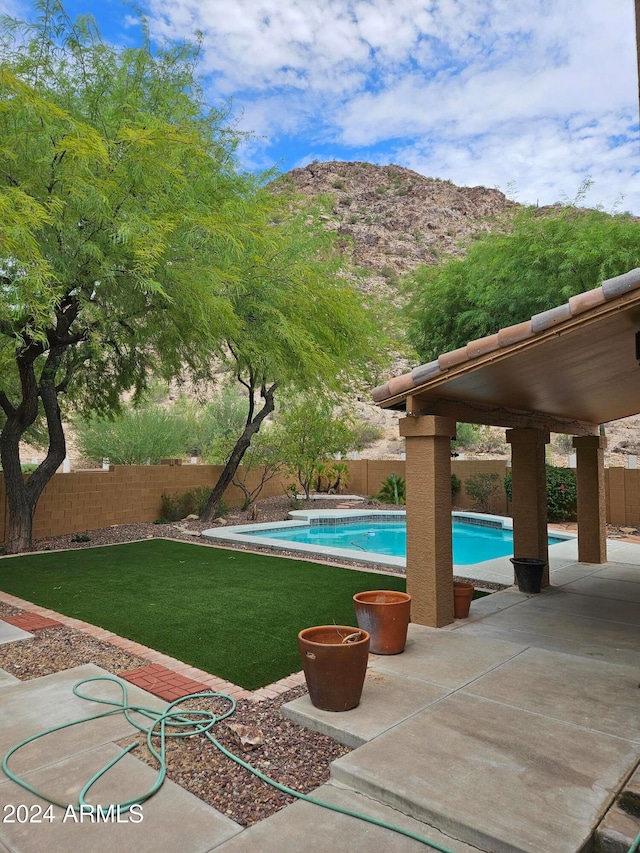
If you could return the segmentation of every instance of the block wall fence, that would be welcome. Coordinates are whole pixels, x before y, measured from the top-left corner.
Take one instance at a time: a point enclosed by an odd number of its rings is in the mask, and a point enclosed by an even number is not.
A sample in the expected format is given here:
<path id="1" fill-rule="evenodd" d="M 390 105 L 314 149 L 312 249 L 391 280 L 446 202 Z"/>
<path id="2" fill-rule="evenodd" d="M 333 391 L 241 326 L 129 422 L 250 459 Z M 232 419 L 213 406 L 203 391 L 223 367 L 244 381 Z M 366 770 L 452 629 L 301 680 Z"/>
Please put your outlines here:
<path id="1" fill-rule="evenodd" d="M 181 494 L 199 486 L 213 487 L 221 471 L 221 466 L 178 464 L 151 466 L 112 466 L 107 470 L 87 470 L 55 474 L 43 493 L 35 513 L 33 535 L 37 539 L 87 531 L 113 525 L 153 521 L 159 518 L 162 494 Z M 627 525 L 640 525 L 640 470 L 609 468 L 606 472 L 607 521 L 614 524 Z M 393 473 L 404 477 L 406 462 L 391 460 L 360 460 L 347 462 L 351 477 L 345 491 L 355 494 L 371 495 L 378 491 L 382 482 Z M 472 509 L 471 502 L 464 492 L 464 483 L 471 474 L 496 472 L 502 482 L 507 470 L 506 462 L 498 460 L 452 460 L 452 472 L 460 479 L 462 486 L 455 499 L 455 508 Z M 0 472 L 0 545 L 7 540 L 8 511 L 3 477 Z M 292 478 L 276 478 L 267 483 L 260 496 L 264 498 L 283 494 Z M 490 505 L 490 511 L 499 514 L 508 514 L 505 492 L 500 488 Z M 242 504 L 242 492 L 232 485 L 225 494 L 226 505 L 231 509 Z M 257 473 L 250 471 L 249 482 L 257 482 Z"/>

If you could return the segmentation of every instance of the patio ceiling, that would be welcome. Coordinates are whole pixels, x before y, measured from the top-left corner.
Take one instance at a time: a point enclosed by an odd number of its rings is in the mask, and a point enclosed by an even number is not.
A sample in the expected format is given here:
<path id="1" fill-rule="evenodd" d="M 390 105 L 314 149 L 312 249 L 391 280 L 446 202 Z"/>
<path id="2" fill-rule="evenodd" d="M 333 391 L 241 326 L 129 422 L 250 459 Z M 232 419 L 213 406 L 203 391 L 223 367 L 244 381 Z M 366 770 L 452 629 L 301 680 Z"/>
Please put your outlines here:
<path id="1" fill-rule="evenodd" d="M 527 427 L 577 435 L 598 434 L 600 424 L 640 413 L 640 366 L 636 349 L 636 334 L 640 334 L 640 268 L 604 282 L 600 287 L 574 297 L 565 304 L 454 351 L 440 355 L 438 359 L 393 379 L 373 391 L 374 400 L 382 407 L 405 411 L 409 414 L 451 417 L 460 422 L 479 423 L 510 428 Z"/>

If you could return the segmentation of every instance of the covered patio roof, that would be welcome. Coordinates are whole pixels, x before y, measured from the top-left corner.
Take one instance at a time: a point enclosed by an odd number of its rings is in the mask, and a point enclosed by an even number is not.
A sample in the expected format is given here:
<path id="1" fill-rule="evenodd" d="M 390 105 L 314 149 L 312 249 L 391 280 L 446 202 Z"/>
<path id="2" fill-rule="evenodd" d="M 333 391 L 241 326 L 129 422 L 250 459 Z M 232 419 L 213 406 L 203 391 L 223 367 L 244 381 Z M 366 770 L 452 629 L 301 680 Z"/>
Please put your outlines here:
<path id="1" fill-rule="evenodd" d="M 545 450 L 551 432 L 572 434 L 576 457 L 578 544 L 579 560 L 588 563 L 606 563 L 604 463 L 605 440 L 599 436 L 600 424 L 640 413 L 640 268 L 603 282 L 601 286 L 570 298 L 569 302 L 466 345 L 398 377 L 373 390 L 374 400 L 382 407 L 404 410 L 408 416 L 400 421 L 400 432 L 406 439 L 407 546 L 407 590 L 412 597 L 412 621 L 438 628 L 453 621 L 453 568 L 451 538 L 450 438 L 455 435 L 457 421 L 506 427 L 512 450 L 512 507 L 515 557 L 540 559 L 545 566 L 542 584 L 549 584 Z"/>
<path id="2" fill-rule="evenodd" d="M 381 407 L 405 411 L 409 414 L 442 416 L 460 422 L 479 423 L 510 428 L 533 428 L 574 435 L 597 435 L 601 424 L 640 413 L 640 268 L 603 282 L 601 286 L 573 297 L 565 304 L 534 316 L 529 320 L 470 343 L 391 380 L 373 391 L 373 398 Z"/>

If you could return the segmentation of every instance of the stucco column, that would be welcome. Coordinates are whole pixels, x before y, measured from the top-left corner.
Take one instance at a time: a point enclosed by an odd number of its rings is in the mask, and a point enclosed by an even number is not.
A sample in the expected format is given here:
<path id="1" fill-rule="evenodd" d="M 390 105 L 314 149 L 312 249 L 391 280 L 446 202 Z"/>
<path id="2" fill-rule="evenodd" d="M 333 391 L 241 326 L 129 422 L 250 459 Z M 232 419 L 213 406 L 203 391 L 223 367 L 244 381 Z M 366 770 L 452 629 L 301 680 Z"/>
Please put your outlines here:
<path id="1" fill-rule="evenodd" d="M 606 438 L 597 436 L 582 436 L 573 438 L 573 445 L 576 450 L 577 466 L 576 470 L 577 488 L 578 552 L 579 562 L 596 563 L 603 563 L 607 561 L 606 542 L 606 511 L 604 453 L 606 446 Z"/>
<path id="2" fill-rule="evenodd" d="M 545 446 L 550 440 L 549 432 L 527 428 L 506 430 L 506 441 L 512 445 L 512 500 L 514 547 L 514 557 L 532 557 L 543 559 L 546 564 L 542 582 L 545 586 L 549 584 L 545 452 Z"/>
<path id="3" fill-rule="evenodd" d="M 411 620 L 416 623 L 433 627 L 440 627 L 453 622 L 453 579 L 451 500 L 451 450 L 450 439 L 455 436 L 456 424 L 452 419 L 433 416 L 408 416 L 400 420 L 400 433 L 406 440 L 407 591 L 412 596 Z"/>

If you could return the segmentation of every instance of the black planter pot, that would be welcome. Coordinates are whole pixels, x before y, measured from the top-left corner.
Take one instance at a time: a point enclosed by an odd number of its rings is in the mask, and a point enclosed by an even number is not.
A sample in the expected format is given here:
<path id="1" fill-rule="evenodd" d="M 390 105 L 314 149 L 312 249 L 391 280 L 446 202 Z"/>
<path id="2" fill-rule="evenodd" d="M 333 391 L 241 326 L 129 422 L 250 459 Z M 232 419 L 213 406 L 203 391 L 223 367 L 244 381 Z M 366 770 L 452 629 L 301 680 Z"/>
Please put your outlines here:
<path id="1" fill-rule="evenodd" d="M 540 593 L 541 591 L 543 573 L 547 562 L 539 558 L 523 557 L 514 558 L 510 559 L 514 567 L 518 587 L 520 591 L 527 593 Z"/>

